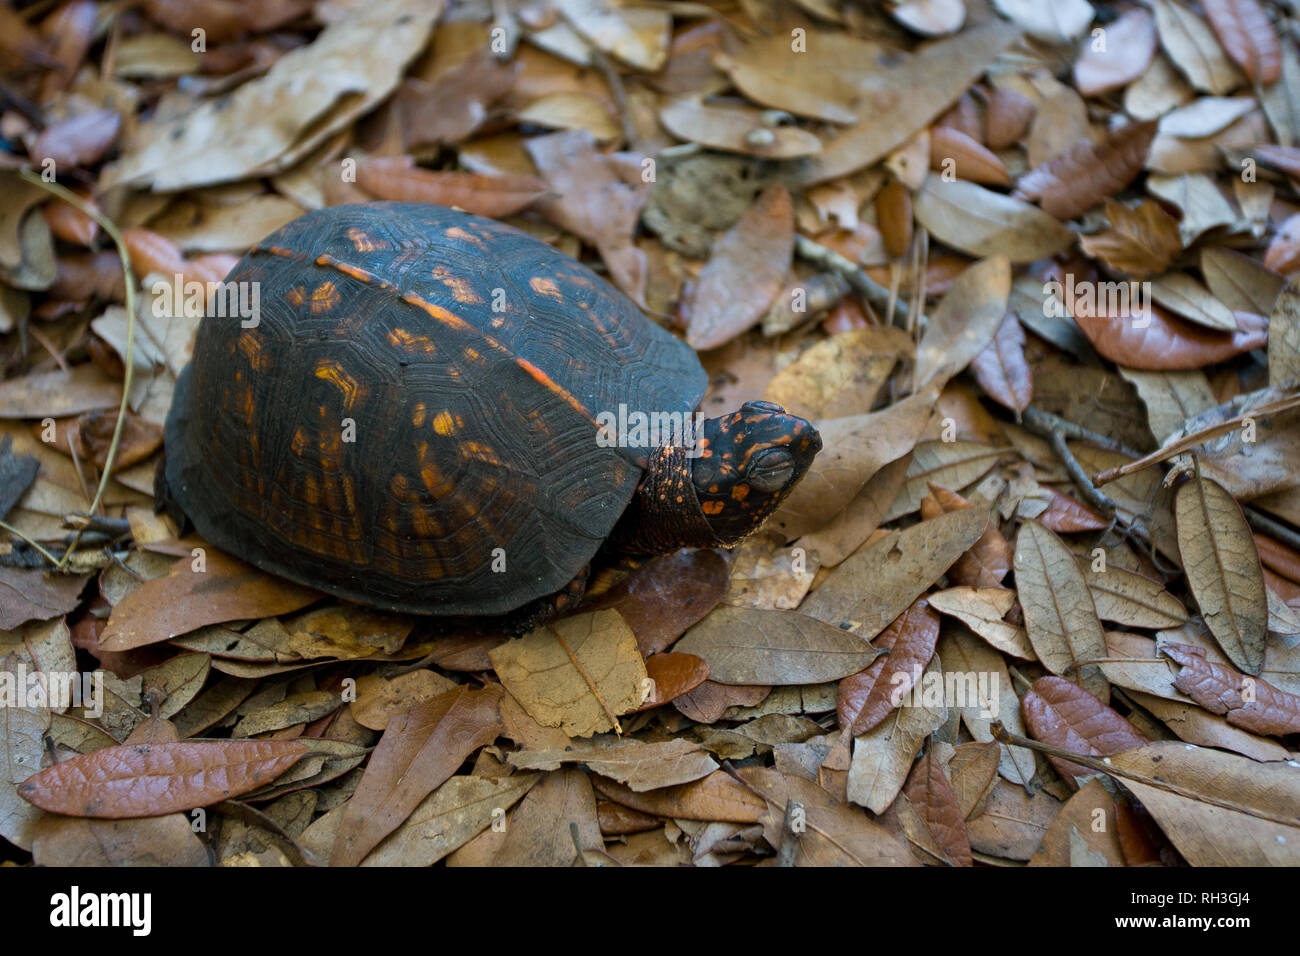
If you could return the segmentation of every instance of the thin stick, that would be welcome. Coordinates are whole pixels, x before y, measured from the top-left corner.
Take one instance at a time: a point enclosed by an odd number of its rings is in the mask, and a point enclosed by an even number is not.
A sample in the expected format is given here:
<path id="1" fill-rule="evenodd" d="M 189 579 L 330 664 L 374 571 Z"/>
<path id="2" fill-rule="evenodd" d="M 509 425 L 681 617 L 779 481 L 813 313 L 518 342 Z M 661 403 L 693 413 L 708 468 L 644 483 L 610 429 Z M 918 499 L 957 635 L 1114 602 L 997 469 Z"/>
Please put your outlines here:
<path id="1" fill-rule="evenodd" d="M 41 545 L 37 542 L 25 534 L 2 520 L 0 520 L 0 528 L 20 539 L 46 558 L 56 567 L 60 567 L 60 561 Z"/>
<path id="2" fill-rule="evenodd" d="M 887 324 L 906 326 L 908 311 L 900 302 L 892 301 L 889 290 L 872 279 L 858 266 L 840 254 L 801 235 L 796 235 L 795 251 L 798 256 L 822 268 L 842 275 L 854 290 L 864 297 L 880 313 Z"/>
<path id="3" fill-rule="evenodd" d="M 115 244 L 123 267 L 127 321 L 127 335 L 122 399 L 100 481 L 88 512 L 92 514 L 98 511 L 112 473 L 120 445 L 134 379 L 134 355 L 136 320 L 135 278 L 128 249 L 120 232 L 112 221 L 101 212 L 61 185 L 47 182 L 29 170 L 18 170 L 21 178 L 53 194 L 96 221 Z M 82 529 L 78 529 L 57 567 L 64 570 L 80 539 Z"/>

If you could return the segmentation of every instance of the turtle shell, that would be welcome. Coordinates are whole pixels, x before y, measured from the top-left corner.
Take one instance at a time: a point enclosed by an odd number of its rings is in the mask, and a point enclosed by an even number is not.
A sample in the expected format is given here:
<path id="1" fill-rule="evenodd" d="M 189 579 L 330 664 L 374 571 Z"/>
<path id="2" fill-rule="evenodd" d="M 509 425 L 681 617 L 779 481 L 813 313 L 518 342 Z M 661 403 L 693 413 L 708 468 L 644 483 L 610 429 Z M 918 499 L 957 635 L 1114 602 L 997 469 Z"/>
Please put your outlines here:
<path id="1" fill-rule="evenodd" d="M 707 378 L 691 348 L 652 322 L 601 277 L 546 244 L 501 223 L 430 204 L 376 203 L 332 207 L 303 215 L 256 245 L 225 280 L 257 291 L 257 321 L 219 316 L 211 305 L 198 330 L 193 358 L 179 378 L 166 429 L 166 492 L 212 544 L 283 577 L 365 604 L 407 612 L 454 615 L 501 614 L 564 588 L 590 561 L 632 498 L 644 468 L 644 449 L 610 447 L 597 440 L 599 413 L 619 410 L 690 413 L 703 395 Z"/>

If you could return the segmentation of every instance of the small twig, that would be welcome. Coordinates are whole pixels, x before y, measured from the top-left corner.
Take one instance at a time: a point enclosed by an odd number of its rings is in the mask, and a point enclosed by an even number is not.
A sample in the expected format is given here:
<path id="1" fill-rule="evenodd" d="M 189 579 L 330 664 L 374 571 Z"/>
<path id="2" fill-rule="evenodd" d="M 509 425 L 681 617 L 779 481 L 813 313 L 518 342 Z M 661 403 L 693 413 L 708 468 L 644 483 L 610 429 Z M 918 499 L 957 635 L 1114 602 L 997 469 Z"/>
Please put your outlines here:
<path id="1" fill-rule="evenodd" d="M 625 88 L 621 77 L 604 52 L 593 46 L 591 48 L 592 62 L 600 71 L 613 96 L 627 149 L 635 149 L 638 142 L 637 132 L 631 117 Z"/>
<path id="2" fill-rule="evenodd" d="M 94 220 L 114 242 L 122 263 L 125 289 L 125 306 L 127 313 L 126 348 L 124 359 L 123 395 L 100 481 L 88 511 L 91 515 L 98 511 L 112 473 L 121 442 L 134 379 L 134 361 L 136 318 L 135 278 L 129 253 L 121 233 L 109 218 L 68 189 L 56 183 L 45 182 L 42 178 L 29 170 L 23 169 L 18 172 L 24 180 L 55 195 Z M 57 566 L 63 570 L 80 540 L 81 530 L 78 530 Z"/>
<path id="3" fill-rule="evenodd" d="M 559 633 L 553 629 L 549 629 L 569 657 L 571 661 L 588 686 L 590 690 L 611 722 L 616 733 L 621 736 L 623 732 L 619 721 L 601 694 L 595 683 Z"/>
<path id="4" fill-rule="evenodd" d="M 1109 437 L 1093 431 L 1061 417 L 1030 405 L 1023 413 L 1023 424 L 1041 436 L 1053 431 L 1058 431 L 1068 439 L 1081 440 L 1133 458 L 1138 458 L 1140 453 Z"/>
<path id="5" fill-rule="evenodd" d="M 996 720 L 991 723 L 992 734 L 999 742 L 1024 747 L 1067 760 L 1119 780 L 1129 780 L 1189 799 L 1215 806 L 1238 813 L 1244 813 L 1288 827 L 1295 827 L 1295 819 L 1282 814 L 1274 815 L 1215 798 L 1203 793 L 1151 777 L 1116 768 L 1105 760 L 1067 750 L 1017 735 L 1006 730 L 1001 721 Z"/>
<path id="6" fill-rule="evenodd" d="M 819 267 L 842 275 L 854 290 L 864 297 L 872 307 L 879 311 L 887 323 L 906 327 L 909 310 L 897 301 L 893 301 L 889 290 L 872 279 L 858 266 L 840 254 L 801 235 L 796 235 L 795 254 Z"/>
<path id="7" fill-rule="evenodd" d="M 57 568 L 61 567 L 60 560 L 53 555 L 40 544 L 22 532 L 0 519 L 0 529 L 5 531 L 20 539 L 47 559 L 53 566 Z"/>
<path id="8" fill-rule="evenodd" d="M 1252 507 L 1246 505 L 1243 509 L 1248 522 L 1254 529 L 1275 539 L 1296 551 L 1300 551 L 1300 534 L 1293 529 L 1259 512 Z"/>

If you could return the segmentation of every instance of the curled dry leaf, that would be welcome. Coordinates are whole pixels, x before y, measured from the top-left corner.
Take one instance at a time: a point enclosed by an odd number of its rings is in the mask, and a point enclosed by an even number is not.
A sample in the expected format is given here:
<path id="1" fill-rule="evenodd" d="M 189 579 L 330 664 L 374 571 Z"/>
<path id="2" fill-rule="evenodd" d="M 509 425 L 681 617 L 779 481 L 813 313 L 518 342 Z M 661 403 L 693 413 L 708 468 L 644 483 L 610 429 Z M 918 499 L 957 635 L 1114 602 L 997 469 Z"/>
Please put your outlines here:
<path id="1" fill-rule="evenodd" d="M 519 212 L 547 192 L 547 183 L 533 176 L 490 175 L 455 171 L 432 171 L 413 166 L 407 157 L 371 158 L 360 163 L 357 170 L 357 184 L 380 199 L 407 202 L 421 202 L 457 207 L 474 214 L 494 218 L 503 218 Z"/>
<path id="2" fill-rule="evenodd" d="M 217 740 L 141 745 L 123 745 L 102 748 L 59 763 L 28 778 L 18 788 L 19 795 L 41 809 L 70 816 L 115 819 L 155 816 L 207 806 L 244 794 L 276 779 L 306 755 L 309 749 L 301 742 L 270 740 Z"/>
<path id="3" fill-rule="evenodd" d="M 1146 198 L 1133 207 L 1107 198 L 1104 203 L 1109 227 L 1091 235 L 1081 236 L 1079 242 L 1085 254 L 1100 260 L 1109 267 L 1139 280 L 1164 272 L 1183 248 L 1177 220 L 1164 211 L 1158 203 Z"/>
<path id="4" fill-rule="evenodd" d="M 1109 756 L 1147 743 L 1147 739 L 1125 718 L 1079 686 L 1060 677 L 1045 676 L 1037 679 L 1021 701 L 1023 717 L 1030 734 L 1033 738 L 1062 749 L 1086 756 Z M 1048 756 L 1049 760 L 1072 789 L 1077 789 L 1077 779 L 1097 772 L 1060 757 Z"/>
<path id="5" fill-rule="evenodd" d="M 1141 172 L 1157 129 L 1155 122 L 1131 123 L 1110 135 L 1100 145 L 1088 140 L 1080 140 L 1068 149 L 1021 177 L 1017 183 L 1017 196 L 1038 200 L 1044 211 L 1060 220 L 1068 220 L 1080 215 L 1126 186 Z"/>
<path id="6" fill-rule="evenodd" d="M 1300 733 L 1300 696 L 1280 690 L 1261 678 L 1248 677 L 1231 667 L 1208 660 L 1203 648 L 1167 642 L 1159 650 L 1181 666 L 1173 685 L 1210 712 L 1226 716 L 1228 723 L 1259 734 L 1278 735 Z"/>
<path id="7" fill-rule="evenodd" d="M 986 141 L 989 148 L 996 150 L 1008 148 L 1018 143 L 1028 131 L 1036 110 L 1035 103 L 1022 93 L 1011 87 L 996 87 L 988 97 L 986 105 Z"/>
<path id="8" fill-rule="evenodd" d="M 1240 506 L 1220 484 L 1208 478 L 1196 477 L 1182 485 L 1175 494 L 1174 507 L 1178 544 L 1190 589 L 1209 629 L 1230 660 L 1247 674 L 1258 675 L 1263 667 L 1268 611 L 1266 590 L 1256 546 Z"/>
<path id="9" fill-rule="evenodd" d="M 996 154 L 965 133 L 951 127 L 935 126 L 930 130 L 930 169 L 941 172 L 950 171 L 959 179 L 979 183 L 997 185 L 1010 185 L 1011 179 L 1005 165 Z"/>
<path id="10" fill-rule="evenodd" d="M 1002 652 L 1024 660 L 1034 660 L 1036 656 L 1024 627 L 1004 620 L 1016 602 L 1016 592 L 1000 587 L 978 589 L 969 587 L 957 587 L 931 593 L 928 597 L 931 606 L 941 613 L 956 618 L 961 621 L 993 647 Z"/>
<path id="11" fill-rule="evenodd" d="M 655 654 L 646 658 L 646 669 L 648 678 L 652 683 L 640 709 L 644 710 L 663 705 L 693 691 L 707 680 L 709 673 L 708 663 L 701 658 L 688 653 L 673 652 Z"/>
<path id="12" fill-rule="evenodd" d="M 718 347 L 756 324 L 780 291 L 794 252 L 794 226 L 793 205 L 789 192 L 780 183 L 767 187 L 736 225 L 716 241 L 709 259 L 683 305 L 688 318 L 686 338 L 693 347 L 701 351 Z"/>

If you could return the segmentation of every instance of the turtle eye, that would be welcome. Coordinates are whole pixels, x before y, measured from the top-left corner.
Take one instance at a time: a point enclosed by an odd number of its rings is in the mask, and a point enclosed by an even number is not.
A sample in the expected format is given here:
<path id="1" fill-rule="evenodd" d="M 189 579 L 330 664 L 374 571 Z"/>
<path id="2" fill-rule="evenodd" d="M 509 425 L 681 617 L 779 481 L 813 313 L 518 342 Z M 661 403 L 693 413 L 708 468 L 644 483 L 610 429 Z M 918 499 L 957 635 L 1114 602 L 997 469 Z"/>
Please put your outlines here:
<path id="1" fill-rule="evenodd" d="M 746 482 L 760 492 L 777 492 L 788 484 L 795 470 L 794 460 L 790 453 L 781 448 L 769 448 L 754 456 L 746 472 Z"/>

